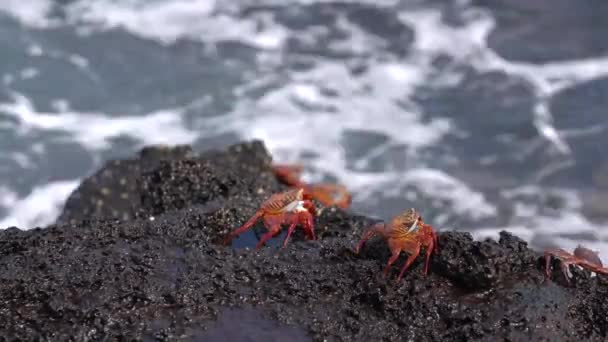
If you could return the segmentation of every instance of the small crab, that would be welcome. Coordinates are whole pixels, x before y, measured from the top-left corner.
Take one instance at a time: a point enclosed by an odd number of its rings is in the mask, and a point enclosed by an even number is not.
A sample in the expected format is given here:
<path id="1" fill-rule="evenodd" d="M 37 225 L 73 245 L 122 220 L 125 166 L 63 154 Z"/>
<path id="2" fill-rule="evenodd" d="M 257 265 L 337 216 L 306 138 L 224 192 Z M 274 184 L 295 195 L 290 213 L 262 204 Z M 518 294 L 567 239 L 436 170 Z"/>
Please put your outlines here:
<path id="1" fill-rule="evenodd" d="M 594 272 L 608 275 L 608 268 L 603 267 L 602 261 L 600 259 L 598 253 L 579 245 L 572 254 L 560 248 L 552 248 L 545 250 L 544 254 L 545 262 L 545 270 L 546 278 L 549 279 L 551 274 L 551 257 L 554 257 L 560 260 L 562 273 L 565 277 L 567 282 L 570 283 L 571 274 L 569 268 L 572 264 L 577 265 Z"/>
<path id="2" fill-rule="evenodd" d="M 397 279 L 399 281 L 407 269 L 419 254 L 421 247 L 426 247 L 426 257 L 424 269 L 424 275 L 427 275 L 428 271 L 430 257 L 433 251 L 437 252 L 438 244 L 437 235 L 432 226 L 424 223 L 421 215 L 411 208 L 394 217 L 388 224 L 382 223 L 377 223 L 364 233 L 354 252 L 358 254 L 368 239 L 378 235 L 382 236 L 387 242 L 390 250 L 392 254 L 384 270 L 384 274 L 387 275 L 390 267 L 397 259 L 402 251 L 410 254 Z"/>
<path id="3" fill-rule="evenodd" d="M 244 224 L 226 237 L 224 241 L 225 245 L 229 244 L 234 237 L 248 230 L 258 221 L 261 217 L 268 232 L 262 236 L 255 248 L 259 248 L 263 246 L 265 242 L 279 233 L 283 224 L 289 224 L 288 232 L 283 244 L 284 249 L 297 224 L 302 226 L 307 237 L 311 240 L 315 240 L 315 236 L 313 224 L 313 218 L 315 214 L 315 208 L 310 197 L 303 188 L 298 188 L 275 194 L 263 202 L 259 210 Z"/>
<path id="4" fill-rule="evenodd" d="M 303 166 L 299 165 L 274 164 L 272 169 L 276 177 L 283 183 L 291 187 L 303 188 L 316 200 L 327 206 L 335 205 L 340 208 L 345 209 L 349 207 L 353 197 L 343 185 L 326 183 L 312 184 L 303 183 L 300 179 L 300 175 L 303 170 Z"/>

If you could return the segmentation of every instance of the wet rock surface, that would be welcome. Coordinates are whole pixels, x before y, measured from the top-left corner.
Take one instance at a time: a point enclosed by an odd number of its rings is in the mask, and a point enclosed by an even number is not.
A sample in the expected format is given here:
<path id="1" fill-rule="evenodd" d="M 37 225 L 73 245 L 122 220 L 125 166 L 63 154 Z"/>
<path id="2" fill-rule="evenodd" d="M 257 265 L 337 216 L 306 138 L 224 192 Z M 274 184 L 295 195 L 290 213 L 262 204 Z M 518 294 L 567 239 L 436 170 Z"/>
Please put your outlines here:
<path id="1" fill-rule="evenodd" d="M 229 330 L 235 340 L 250 340 L 375 341 L 527 341 L 606 340 L 608 331 L 608 279 L 604 276 L 593 277 L 586 271 L 573 268 L 572 286 L 568 286 L 557 270 L 552 281 L 544 281 L 541 255 L 529 249 L 525 241 L 504 232 L 499 240 L 474 241 L 467 232 L 440 232 L 438 253 L 433 256 L 429 276 L 422 276 L 423 257 L 418 259 L 398 284 L 395 279 L 406 256 L 395 262 L 388 279 L 381 274 L 390 252 L 383 240 L 370 240 L 359 256 L 351 252 L 362 231 L 375 220 L 334 208 L 325 208 L 316 220 L 317 241 L 307 241 L 298 229 L 285 250 L 271 244 L 259 250 L 219 245 L 224 234 L 242 224 L 272 192 L 283 189 L 269 170 L 271 159 L 261 142 L 251 142 L 197 155 L 186 149 L 151 149 L 126 163 L 109 162 L 101 171 L 84 182 L 70 198 L 59 223 L 45 228 L 23 231 L 13 227 L 0 232 L 0 339 L 13 340 L 94 341 L 111 339 L 209 341 Z M 104 186 L 113 194 L 126 192 L 130 201 L 104 197 L 103 211 L 94 208 Z M 254 233 L 237 238 L 233 245 L 253 246 L 256 242 Z M 114 212 L 130 213 L 124 221 Z"/>

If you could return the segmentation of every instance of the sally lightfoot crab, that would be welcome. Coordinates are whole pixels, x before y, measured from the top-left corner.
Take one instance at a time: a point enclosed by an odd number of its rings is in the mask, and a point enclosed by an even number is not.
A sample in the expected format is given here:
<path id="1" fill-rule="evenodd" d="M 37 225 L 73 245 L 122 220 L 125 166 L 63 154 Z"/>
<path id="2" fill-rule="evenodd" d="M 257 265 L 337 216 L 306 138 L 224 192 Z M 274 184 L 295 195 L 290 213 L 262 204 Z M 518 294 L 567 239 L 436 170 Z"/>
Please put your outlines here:
<path id="1" fill-rule="evenodd" d="M 571 274 L 569 268 L 570 265 L 578 265 L 588 270 L 598 273 L 608 275 L 608 268 L 603 267 L 602 261 L 600 259 L 597 252 L 592 251 L 584 247 L 579 245 L 572 254 L 560 248 L 552 248 L 545 250 L 544 254 L 545 262 L 545 271 L 546 279 L 550 279 L 551 273 L 551 258 L 554 257 L 560 260 L 562 272 L 568 283 L 570 283 Z"/>
<path id="2" fill-rule="evenodd" d="M 300 165 L 274 164 L 272 169 L 276 177 L 283 183 L 291 187 L 302 188 L 316 200 L 327 206 L 335 205 L 340 208 L 345 209 L 349 207 L 353 197 L 343 185 L 326 183 L 312 184 L 303 183 L 300 179 L 300 175 L 304 168 Z"/>
<path id="3" fill-rule="evenodd" d="M 248 230 L 261 218 L 268 232 L 262 236 L 255 248 L 259 248 L 263 246 L 267 240 L 279 234 L 283 224 L 289 224 L 287 235 L 283 243 L 283 249 L 287 244 L 289 239 L 298 224 L 302 226 L 307 237 L 311 240 L 315 240 L 313 220 L 315 213 L 315 208 L 311 200 L 311 196 L 305 192 L 304 188 L 290 190 L 282 193 L 274 194 L 269 198 L 263 202 L 259 210 L 244 224 L 226 237 L 224 241 L 225 245 L 229 244 L 234 237 Z"/>
<path id="4" fill-rule="evenodd" d="M 384 238 L 387 242 L 391 252 L 391 256 L 384 270 L 384 274 L 387 275 L 390 267 L 398 258 L 401 252 L 405 252 L 410 254 L 397 279 L 398 282 L 402 277 L 404 273 L 419 254 L 422 247 L 426 247 L 426 256 L 424 270 L 424 274 L 427 275 L 428 271 L 430 256 L 438 248 L 437 235 L 432 226 L 424 223 L 421 215 L 411 208 L 394 217 L 388 224 L 382 223 L 378 223 L 374 225 L 364 233 L 354 252 L 358 254 L 367 241 L 371 238 L 378 235 Z"/>

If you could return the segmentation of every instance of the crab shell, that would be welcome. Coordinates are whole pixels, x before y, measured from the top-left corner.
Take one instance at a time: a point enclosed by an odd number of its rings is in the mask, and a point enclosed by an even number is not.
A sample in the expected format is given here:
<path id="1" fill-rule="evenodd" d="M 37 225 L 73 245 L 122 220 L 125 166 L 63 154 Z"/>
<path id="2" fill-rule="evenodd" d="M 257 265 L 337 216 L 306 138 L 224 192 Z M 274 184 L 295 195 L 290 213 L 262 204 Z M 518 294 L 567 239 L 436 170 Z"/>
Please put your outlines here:
<path id="1" fill-rule="evenodd" d="M 305 201 L 304 196 L 304 190 L 305 189 L 301 188 L 288 191 L 284 193 L 272 195 L 267 201 L 263 203 L 262 207 L 267 211 L 271 213 L 283 213 L 288 212 L 295 213 L 304 211 L 308 211 L 304 206 Z"/>
<path id="2" fill-rule="evenodd" d="M 406 232 L 409 233 L 416 231 L 420 227 L 419 223 L 421 222 L 422 218 L 420 214 L 413 208 L 411 208 L 398 215 L 391 220 L 391 225 L 394 227 L 399 227 L 405 230 L 406 228 Z"/>

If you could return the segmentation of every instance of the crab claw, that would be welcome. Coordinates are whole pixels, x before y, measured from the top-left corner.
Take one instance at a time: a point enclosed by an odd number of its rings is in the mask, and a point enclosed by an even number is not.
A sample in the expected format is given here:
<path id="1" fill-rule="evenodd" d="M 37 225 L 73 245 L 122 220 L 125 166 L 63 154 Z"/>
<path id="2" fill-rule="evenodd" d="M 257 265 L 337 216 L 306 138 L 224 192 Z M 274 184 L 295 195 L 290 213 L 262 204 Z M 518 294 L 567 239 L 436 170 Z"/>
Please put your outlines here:
<path id="1" fill-rule="evenodd" d="M 293 165 L 281 164 L 275 164 L 272 166 L 272 170 L 276 176 L 282 182 L 290 186 L 297 187 L 303 187 L 304 184 L 299 180 L 300 176 L 303 171 L 303 166 L 298 164 Z"/>
<path id="2" fill-rule="evenodd" d="M 327 206 L 335 205 L 342 209 L 346 209 L 351 205 L 352 201 L 352 196 L 344 186 L 334 184 L 323 183 L 319 184 L 311 185 L 313 195 L 317 200 Z"/>
<path id="3" fill-rule="evenodd" d="M 272 170 L 276 177 L 283 183 L 291 187 L 305 188 L 308 197 L 306 199 L 310 200 L 314 199 L 326 206 L 330 206 L 335 205 L 343 209 L 348 208 L 351 204 L 352 200 L 352 196 L 344 186 L 340 185 L 326 183 L 316 184 L 308 184 L 300 180 L 300 176 L 304 169 L 302 165 L 297 164 L 293 165 L 281 164 L 272 164 Z"/>

